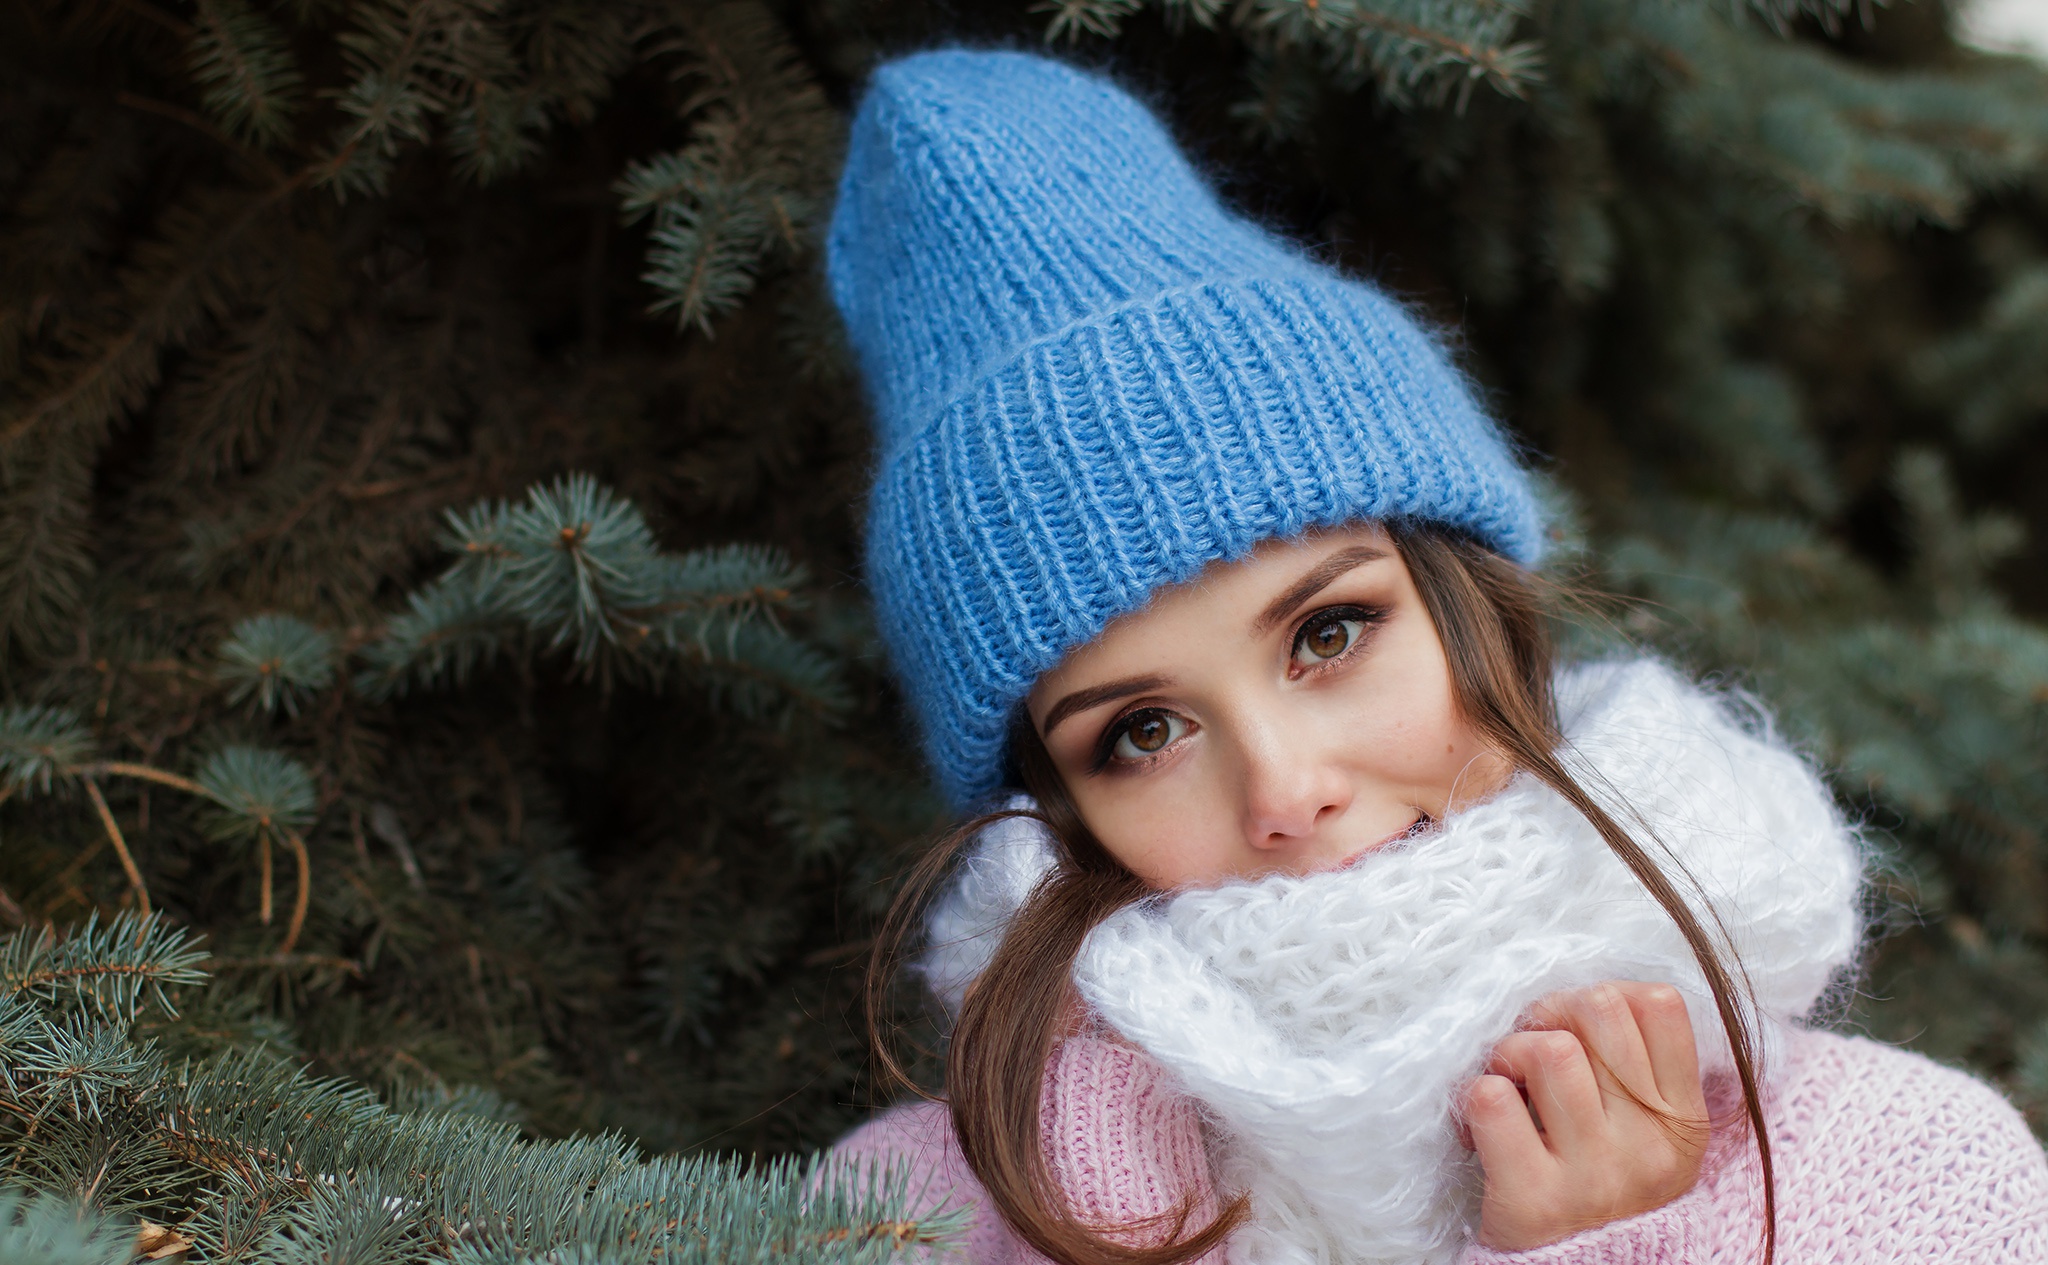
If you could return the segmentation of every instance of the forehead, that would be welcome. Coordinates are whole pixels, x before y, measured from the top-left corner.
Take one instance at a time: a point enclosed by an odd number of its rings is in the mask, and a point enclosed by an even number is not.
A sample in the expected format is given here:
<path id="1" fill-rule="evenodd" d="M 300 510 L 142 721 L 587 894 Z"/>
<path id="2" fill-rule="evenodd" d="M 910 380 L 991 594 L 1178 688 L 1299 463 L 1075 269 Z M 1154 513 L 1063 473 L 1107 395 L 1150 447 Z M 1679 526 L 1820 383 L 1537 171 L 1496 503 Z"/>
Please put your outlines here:
<path id="1" fill-rule="evenodd" d="M 1255 594 L 1274 595 L 1284 591 L 1320 563 L 1338 553 L 1372 546 L 1394 555 L 1392 540 L 1382 526 L 1374 522 L 1355 522 L 1313 530 L 1294 537 L 1269 539 L 1258 544 L 1245 558 L 1212 563 L 1194 578 L 1182 584 L 1161 588 L 1147 605 L 1123 619 L 1132 621 L 1152 613 L 1232 602 Z M 1256 611 L 1241 612 L 1248 620 Z M 1118 627 L 1112 623 L 1105 635 Z"/>
<path id="2" fill-rule="evenodd" d="M 1250 636 L 1253 622 L 1267 604 L 1332 555 L 1364 546 L 1382 548 L 1390 558 L 1398 556 L 1386 531 L 1376 522 L 1357 522 L 1320 529 L 1296 537 L 1266 540 L 1241 559 L 1212 563 L 1190 581 L 1160 589 L 1145 606 L 1112 622 L 1094 639 L 1068 653 L 1061 663 L 1040 678 L 1030 696 L 1035 708 L 1052 688 L 1077 683 L 1079 676 L 1160 668 L 1170 646 L 1178 653 L 1194 653 L 1200 648 L 1184 641 L 1189 634 L 1234 634 L 1237 639 Z"/>

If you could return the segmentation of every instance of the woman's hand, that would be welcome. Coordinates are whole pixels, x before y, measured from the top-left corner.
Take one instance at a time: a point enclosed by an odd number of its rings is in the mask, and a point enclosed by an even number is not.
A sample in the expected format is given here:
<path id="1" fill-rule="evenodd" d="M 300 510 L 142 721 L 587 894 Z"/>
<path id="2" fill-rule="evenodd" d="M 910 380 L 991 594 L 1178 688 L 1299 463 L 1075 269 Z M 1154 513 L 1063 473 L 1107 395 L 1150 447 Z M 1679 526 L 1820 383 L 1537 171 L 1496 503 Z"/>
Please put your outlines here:
<path id="1" fill-rule="evenodd" d="M 1520 1250 L 1548 1244 L 1589 1228 L 1658 1208 L 1693 1188 L 1710 1135 L 1694 1036 L 1682 995 L 1668 985 L 1612 981 L 1594 987 L 1551 994 L 1531 1011 L 1532 1026 L 1501 1041 L 1487 1070 L 1467 1091 L 1466 1114 L 1472 1140 L 1486 1174 L 1478 1241 L 1497 1250 Z"/>

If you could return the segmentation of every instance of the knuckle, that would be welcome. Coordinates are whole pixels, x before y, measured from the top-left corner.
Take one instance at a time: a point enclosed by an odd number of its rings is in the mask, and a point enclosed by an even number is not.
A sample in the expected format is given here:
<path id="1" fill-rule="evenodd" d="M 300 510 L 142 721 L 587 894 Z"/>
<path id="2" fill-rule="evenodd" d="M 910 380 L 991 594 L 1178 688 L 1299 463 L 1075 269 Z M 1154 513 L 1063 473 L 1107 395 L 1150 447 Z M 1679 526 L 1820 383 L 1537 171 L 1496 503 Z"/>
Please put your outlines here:
<path id="1" fill-rule="evenodd" d="M 1489 1075 L 1477 1078 L 1468 1094 L 1474 1111 L 1489 1113 L 1502 1109 L 1510 1098 L 1518 1099 L 1519 1095 L 1510 1081 L 1500 1076 Z"/>
<path id="2" fill-rule="evenodd" d="M 1649 988 L 1644 995 L 1645 1007 L 1662 1018 L 1671 1019 L 1683 1019 L 1687 1017 L 1687 1007 L 1683 994 L 1674 986 L 1667 984 L 1658 984 Z"/>
<path id="3" fill-rule="evenodd" d="M 1497 1048 L 1501 1055 L 1511 1061 L 1524 1061 L 1541 1053 L 1541 1039 L 1545 1034 L 1541 1031 L 1526 1031 L 1513 1034 L 1502 1041 Z"/>
<path id="4" fill-rule="evenodd" d="M 1562 1012 L 1569 1013 L 1583 1011 L 1587 1006 L 1598 986 L 1585 986 L 1563 991 L 1553 995 L 1554 1008 Z"/>
<path id="5" fill-rule="evenodd" d="M 1630 1020 L 1631 1014 L 1627 999 L 1620 989 L 1610 984 L 1603 984 L 1590 989 L 1585 1000 L 1585 1006 L 1592 1020 L 1598 1025 L 1617 1025 Z"/>

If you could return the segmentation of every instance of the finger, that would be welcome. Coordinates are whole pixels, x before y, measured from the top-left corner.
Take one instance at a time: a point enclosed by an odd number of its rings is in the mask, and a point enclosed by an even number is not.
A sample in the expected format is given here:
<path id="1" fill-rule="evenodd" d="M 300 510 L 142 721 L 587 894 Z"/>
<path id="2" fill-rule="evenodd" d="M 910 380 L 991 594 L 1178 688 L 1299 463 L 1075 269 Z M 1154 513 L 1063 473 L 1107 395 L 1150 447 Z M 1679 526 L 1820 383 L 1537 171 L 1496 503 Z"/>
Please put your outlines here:
<path id="1" fill-rule="evenodd" d="M 1477 1078 L 1467 1090 L 1465 1102 L 1466 1123 L 1489 1185 L 1498 1192 L 1527 1188 L 1548 1166 L 1554 1163 L 1515 1082 L 1504 1076 L 1488 1074 Z"/>
<path id="2" fill-rule="evenodd" d="M 1526 1087 L 1529 1105 L 1551 1151 L 1560 1155 L 1574 1153 L 1598 1136 L 1607 1121 L 1602 1092 L 1580 1040 L 1568 1030 L 1525 1031 L 1511 1035 L 1496 1047 L 1494 1061 L 1501 1074 Z"/>
<path id="3" fill-rule="evenodd" d="M 1599 1085 L 1606 1097 L 1633 1103 L 1642 1098 L 1654 1102 L 1657 1090 L 1652 1061 L 1629 997 L 1614 981 L 1549 995 L 1532 1008 L 1531 1017 L 1537 1024 L 1573 1032 L 1584 1046 Z"/>
<path id="4" fill-rule="evenodd" d="M 1634 1013 L 1648 1056 L 1659 1097 L 1667 1108 L 1681 1116 L 1704 1118 L 1706 1112 L 1696 1039 L 1685 999 L 1678 989 L 1668 984 L 1617 981 L 1615 986 L 1622 991 Z"/>

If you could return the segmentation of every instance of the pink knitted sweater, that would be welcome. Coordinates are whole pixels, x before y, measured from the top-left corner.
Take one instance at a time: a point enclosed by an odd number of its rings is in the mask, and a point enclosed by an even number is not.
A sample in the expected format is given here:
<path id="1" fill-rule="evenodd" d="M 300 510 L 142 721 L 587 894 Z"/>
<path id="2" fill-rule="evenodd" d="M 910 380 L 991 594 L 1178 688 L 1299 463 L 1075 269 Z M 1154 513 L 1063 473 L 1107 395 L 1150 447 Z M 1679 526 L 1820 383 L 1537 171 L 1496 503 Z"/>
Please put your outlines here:
<path id="1" fill-rule="evenodd" d="M 2011 1105 L 1983 1083 L 1914 1054 L 1861 1039 L 1806 1032 L 1791 1039 L 1777 1089 L 1766 1105 L 1778 1187 L 1778 1261 L 1783 1265 L 1873 1265 L 1892 1262 L 2039 1265 L 2048 1261 L 2048 1159 Z M 1193 1191 L 1206 1218 L 1216 1208 L 1199 1109 L 1147 1055 L 1123 1046 L 1085 1036 L 1064 1042 L 1047 1073 L 1043 1112 L 1046 1152 L 1074 1208 L 1086 1219 L 1114 1225 L 1169 1211 Z M 1662 1208 L 1523 1253 L 1468 1249 L 1467 1265 L 1733 1265 L 1758 1260 L 1761 1190 L 1754 1149 L 1732 1134 L 1717 1137 L 1695 1189 Z M 921 1103 L 891 1110 L 843 1139 L 837 1153 L 853 1160 L 909 1161 L 919 1213 L 962 1204 L 974 1210 L 964 1254 L 970 1265 L 1043 1265 L 1044 1260 L 1012 1234 L 963 1162 L 944 1105 Z"/>

